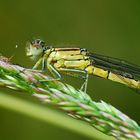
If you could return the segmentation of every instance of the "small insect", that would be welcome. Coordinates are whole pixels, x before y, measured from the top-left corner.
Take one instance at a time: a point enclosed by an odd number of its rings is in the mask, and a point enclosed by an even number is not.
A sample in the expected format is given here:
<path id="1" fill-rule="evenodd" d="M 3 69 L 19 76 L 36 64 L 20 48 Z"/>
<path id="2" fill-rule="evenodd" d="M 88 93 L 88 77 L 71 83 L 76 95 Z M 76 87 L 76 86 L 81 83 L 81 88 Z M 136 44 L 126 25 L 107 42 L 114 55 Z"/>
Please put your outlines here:
<path id="1" fill-rule="evenodd" d="M 36 69 L 42 62 L 42 70 L 46 70 L 46 68 L 53 74 L 55 78 L 53 79 L 57 80 L 61 80 L 61 76 L 60 72 L 66 74 L 72 75 L 76 77 L 82 78 L 84 79 L 84 83 L 82 84 L 81 88 L 85 93 L 87 89 L 88 77 L 90 75 L 94 75 L 107 79 L 117 82 L 121 83 L 128 86 L 133 89 L 140 90 L 140 66 L 135 65 L 125 61 L 121 59 L 114 58 L 94 53 L 88 52 L 86 49 L 82 48 L 55 48 L 51 46 L 47 46 L 44 41 L 40 39 L 35 39 L 37 40 L 32 41 L 27 48 L 27 56 L 28 56 L 33 59 L 38 58 L 38 60 L 32 69 Z"/>

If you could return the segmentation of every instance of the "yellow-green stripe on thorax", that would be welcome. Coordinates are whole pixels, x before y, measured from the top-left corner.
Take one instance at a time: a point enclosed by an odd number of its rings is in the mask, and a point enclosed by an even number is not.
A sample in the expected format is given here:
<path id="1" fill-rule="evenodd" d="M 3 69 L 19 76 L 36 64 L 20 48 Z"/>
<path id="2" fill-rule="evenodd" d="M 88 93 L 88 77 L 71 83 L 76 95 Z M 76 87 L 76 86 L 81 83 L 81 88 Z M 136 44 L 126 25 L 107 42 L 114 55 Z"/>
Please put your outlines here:
<path id="1" fill-rule="evenodd" d="M 84 50 L 82 53 L 80 48 L 55 48 L 50 54 L 48 58 L 47 57 L 47 61 L 49 64 L 53 64 L 56 69 L 58 69 L 58 70 L 62 68 L 73 69 L 85 70 L 85 69 L 89 64 L 90 66 L 90 61 L 87 56 L 86 57 Z"/>

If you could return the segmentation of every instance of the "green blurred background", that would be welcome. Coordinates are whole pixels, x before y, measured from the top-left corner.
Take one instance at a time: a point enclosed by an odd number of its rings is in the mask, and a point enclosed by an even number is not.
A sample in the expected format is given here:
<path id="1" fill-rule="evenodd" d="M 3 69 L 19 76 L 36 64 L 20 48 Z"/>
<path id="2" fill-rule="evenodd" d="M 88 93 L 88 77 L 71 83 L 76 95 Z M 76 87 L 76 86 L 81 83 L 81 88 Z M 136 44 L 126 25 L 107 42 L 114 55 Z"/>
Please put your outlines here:
<path id="1" fill-rule="evenodd" d="M 25 55 L 25 46 L 27 41 L 36 38 L 44 39 L 49 45 L 60 45 L 64 46 L 75 45 L 82 48 L 86 48 L 92 52 L 119 58 L 125 59 L 129 61 L 140 65 L 140 7 L 140 0 L 120 0 L 116 1 L 108 0 L 69 0 L 71 1 L 61 0 L 58 1 L 54 0 L 27 1 L 27 0 L 22 1 L 16 0 L 11 1 L 1 1 L 0 8 L 0 31 L 1 35 L 0 40 L 0 53 L 5 56 L 9 57 L 15 54 L 14 58 L 12 60 L 15 64 L 19 64 L 25 67 L 31 68 L 33 64 Z M 45 139 L 71 139 L 75 140 L 77 139 L 84 140 L 85 138 L 79 135 L 49 124 L 44 124 L 41 122 L 0 108 L 0 139 L 5 140 L 23 140 L 28 139 L 32 140 Z M 93 100 L 98 101 L 102 100 L 111 104 L 135 120 L 140 124 L 140 111 L 139 107 L 140 103 L 140 95 L 125 86 L 103 79 L 91 76 L 89 81 L 88 90 Z M 78 87 L 78 80 L 73 78 L 70 81 L 66 76 L 66 82 L 75 86 Z M 26 95 L 22 95 L 26 99 L 34 102 L 34 100 Z M 12 91 L 12 96 L 18 96 L 19 93 Z M 0 89 L 4 91 L 11 93 L 11 90 Z M 16 44 L 20 48 L 15 49 Z"/>

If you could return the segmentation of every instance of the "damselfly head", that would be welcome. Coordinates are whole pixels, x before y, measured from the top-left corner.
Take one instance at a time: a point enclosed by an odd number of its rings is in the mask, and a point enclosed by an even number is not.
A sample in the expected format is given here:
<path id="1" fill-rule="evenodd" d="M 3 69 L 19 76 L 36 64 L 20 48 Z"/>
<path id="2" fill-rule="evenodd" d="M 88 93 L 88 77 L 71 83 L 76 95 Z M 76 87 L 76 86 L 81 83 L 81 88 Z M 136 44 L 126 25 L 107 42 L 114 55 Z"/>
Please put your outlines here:
<path id="1" fill-rule="evenodd" d="M 28 42 L 26 50 L 26 55 L 30 57 L 30 58 L 34 60 L 36 58 L 42 55 L 45 50 L 45 42 L 43 40 L 39 39 L 36 39 L 30 42 Z"/>

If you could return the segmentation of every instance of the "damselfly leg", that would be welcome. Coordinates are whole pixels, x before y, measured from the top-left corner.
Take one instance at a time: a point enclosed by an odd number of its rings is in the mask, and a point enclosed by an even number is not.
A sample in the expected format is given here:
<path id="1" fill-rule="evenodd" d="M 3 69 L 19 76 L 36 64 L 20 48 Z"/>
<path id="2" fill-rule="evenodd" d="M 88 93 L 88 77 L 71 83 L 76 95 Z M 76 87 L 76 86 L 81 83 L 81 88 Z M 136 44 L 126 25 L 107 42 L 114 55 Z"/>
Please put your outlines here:
<path id="1" fill-rule="evenodd" d="M 49 71 L 53 76 L 53 78 L 48 80 L 49 79 L 43 80 L 39 80 L 39 82 L 52 81 L 57 80 L 61 80 L 62 78 L 62 76 L 59 72 L 60 71 L 61 72 L 64 74 L 74 77 L 78 78 L 82 78 L 83 81 L 84 79 L 84 81 L 80 89 L 81 90 L 85 92 L 86 92 L 87 88 L 88 80 L 88 73 L 84 70 L 72 69 L 64 68 L 60 68 L 59 71 L 54 67 L 53 65 L 49 64 L 47 64 L 46 60 L 42 58 L 40 58 L 33 67 L 33 69 L 37 69 L 42 62 L 42 72 L 47 72 L 48 69 Z"/>
<path id="2" fill-rule="evenodd" d="M 42 62 L 42 72 L 46 73 L 48 69 L 49 71 L 53 76 L 54 78 L 47 80 L 39 80 L 39 82 L 52 81 L 57 80 L 61 80 L 62 78 L 61 74 L 54 68 L 55 67 L 49 64 L 47 64 L 46 60 L 42 58 L 40 58 L 35 64 L 32 69 L 37 69 Z"/>
<path id="3" fill-rule="evenodd" d="M 71 69 L 66 68 L 62 68 L 59 70 L 65 74 L 66 72 L 66 74 L 71 76 L 74 77 L 78 78 L 82 78 L 84 81 L 80 89 L 81 90 L 85 92 L 86 92 L 87 88 L 88 80 L 88 74 L 85 70 Z"/>
<path id="4" fill-rule="evenodd" d="M 42 62 L 43 58 L 41 57 L 35 64 L 32 69 L 37 69 Z"/>

